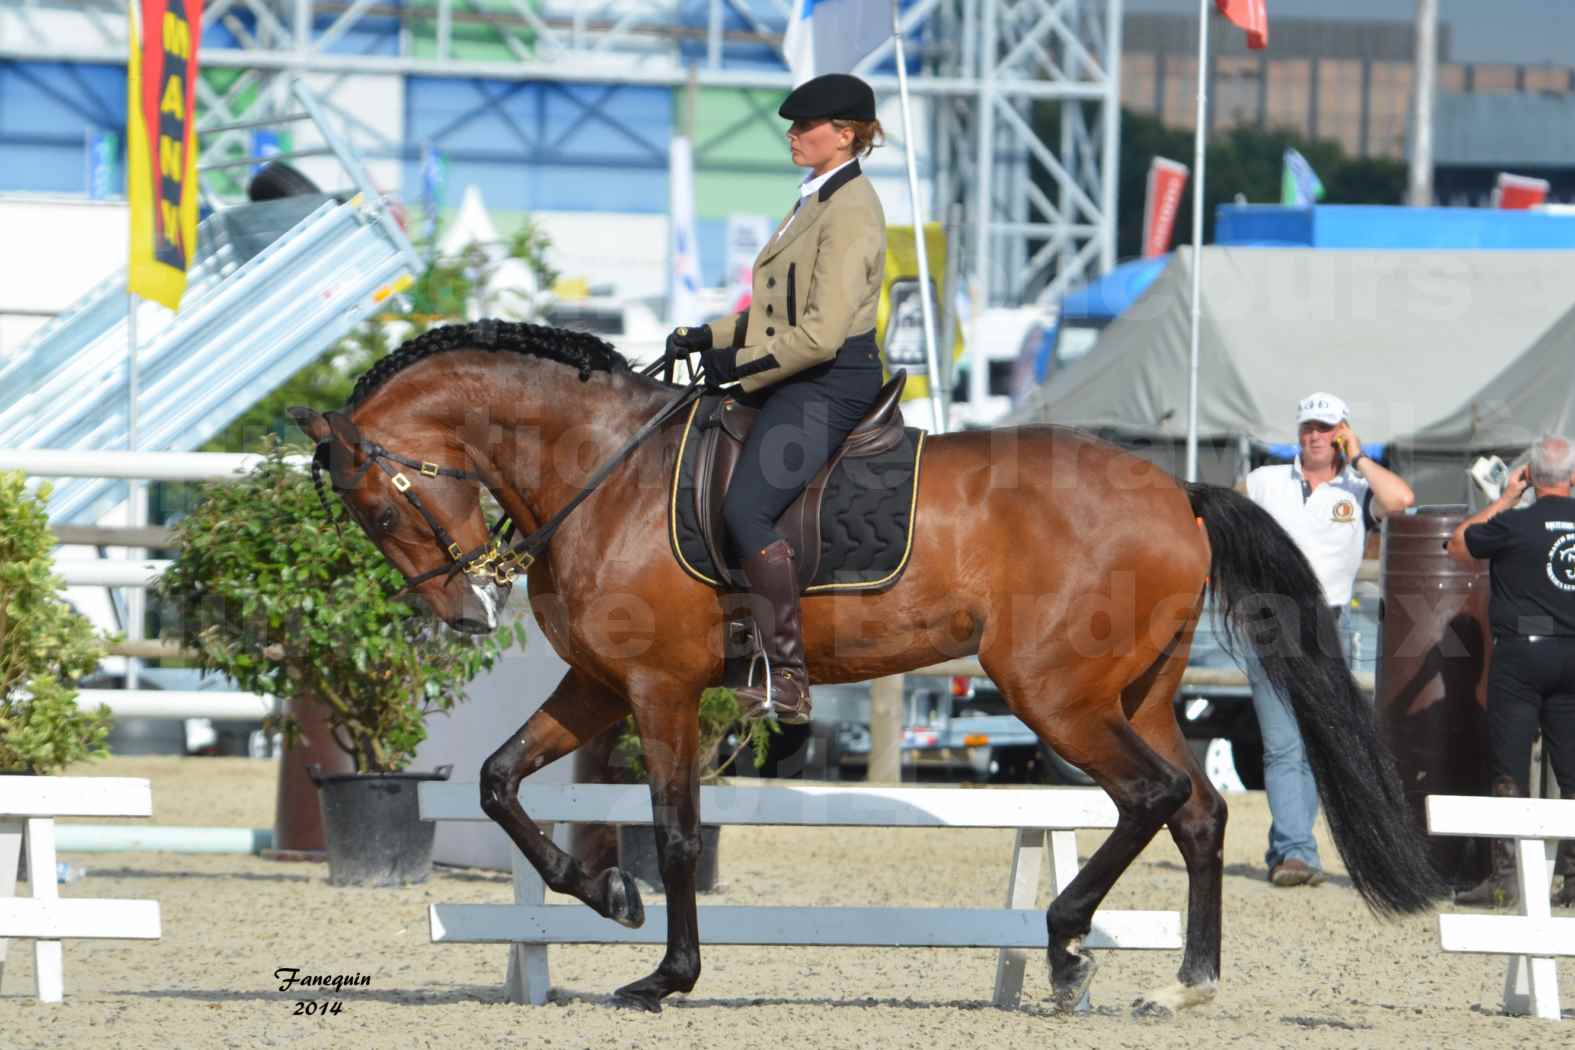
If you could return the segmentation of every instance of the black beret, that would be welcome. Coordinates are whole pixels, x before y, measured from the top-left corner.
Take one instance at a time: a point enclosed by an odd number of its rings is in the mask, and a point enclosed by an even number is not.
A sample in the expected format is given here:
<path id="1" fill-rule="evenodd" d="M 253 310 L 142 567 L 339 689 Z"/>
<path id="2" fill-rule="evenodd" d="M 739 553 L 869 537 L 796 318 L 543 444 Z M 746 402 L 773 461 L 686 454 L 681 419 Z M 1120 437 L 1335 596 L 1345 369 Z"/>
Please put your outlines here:
<path id="1" fill-rule="evenodd" d="M 790 120 L 839 118 L 859 120 L 874 120 L 876 116 L 874 93 L 870 86 L 857 77 L 847 74 L 833 73 L 819 76 L 805 82 L 788 95 L 779 108 L 779 116 Z"/>

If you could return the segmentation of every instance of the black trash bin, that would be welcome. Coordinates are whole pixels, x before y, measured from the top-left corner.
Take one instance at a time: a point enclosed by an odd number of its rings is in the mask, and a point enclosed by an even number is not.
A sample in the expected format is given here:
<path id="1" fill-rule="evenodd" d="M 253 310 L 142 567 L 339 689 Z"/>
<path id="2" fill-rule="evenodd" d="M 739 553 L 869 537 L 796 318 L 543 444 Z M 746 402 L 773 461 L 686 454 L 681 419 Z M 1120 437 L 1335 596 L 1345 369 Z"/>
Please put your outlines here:
<path id="1" fill-rule="evenodd" d="M 1411 810 L 1425 830 L 1425 796 L 1432 794 L 1486 795 L 1489 781 L 1485 715 L 1487 669 L 1491 650 L 1488 621 L 1489 577 L 1486 562 L 1464 566 L 1445 553 L 1444 545 L 1467 513 L 1465 506 L 1421 507 L 1414 514 L 1392 516 L 1384 522 L 1382 549 L 1382 600 L 1380 608 L 1380 648 L 1376 679 L 1377 718 L 1381 735 L 1395 757 Z M 1474 885 L 1487 871 L 1486 852 L 1476 840 L 1453 837 L 1429 838 L 1434 865 L 1455 887 Z"/>

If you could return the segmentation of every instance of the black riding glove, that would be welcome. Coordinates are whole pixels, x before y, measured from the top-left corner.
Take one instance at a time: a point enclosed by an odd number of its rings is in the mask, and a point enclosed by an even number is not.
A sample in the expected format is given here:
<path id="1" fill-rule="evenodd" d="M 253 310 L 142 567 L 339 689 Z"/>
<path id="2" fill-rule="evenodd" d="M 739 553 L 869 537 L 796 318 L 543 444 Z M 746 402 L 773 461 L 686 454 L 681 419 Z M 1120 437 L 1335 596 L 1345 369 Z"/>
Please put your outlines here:
<path id="1" fill-rule="evenodd" d="M 692 353 L 710 350 L 713 345 L 710 328 L 705 325 L 687 327 L 677 327 L 667 337 L 665 348 L 666 356 L 670 358 L 686 357 Z"/>

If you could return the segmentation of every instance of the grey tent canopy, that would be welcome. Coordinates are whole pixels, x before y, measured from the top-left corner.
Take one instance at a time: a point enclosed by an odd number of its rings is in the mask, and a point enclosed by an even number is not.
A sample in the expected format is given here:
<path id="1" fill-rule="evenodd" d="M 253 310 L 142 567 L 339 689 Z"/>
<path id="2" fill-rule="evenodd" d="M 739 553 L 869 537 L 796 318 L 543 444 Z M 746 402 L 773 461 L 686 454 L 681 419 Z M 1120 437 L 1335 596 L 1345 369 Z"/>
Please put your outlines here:
<path id="1" fill-rule="evenodd" d="M 1295 440 L 1295 404 L 1309 392 L 1327 389 L 1351 403 L 1353 425 L 1365 439 L 1438 451 L 1523 445 L 1542 430 L 1568 429 L 1575 420 L 1575 251 L 1375 251 L 1205 246 L 1200 329 L 1199 433 L 1202 441 L 1234 440 L 1244 435 L 1263 444 Z M 1186 439 L 1192 251 L 1183 247 L 1151 287 L 1103 333 L 1095 350 L 1058 373 L 1014 412 L 1007 422 L 1049 421 L 1145 440 L 1178 441 Z"/>

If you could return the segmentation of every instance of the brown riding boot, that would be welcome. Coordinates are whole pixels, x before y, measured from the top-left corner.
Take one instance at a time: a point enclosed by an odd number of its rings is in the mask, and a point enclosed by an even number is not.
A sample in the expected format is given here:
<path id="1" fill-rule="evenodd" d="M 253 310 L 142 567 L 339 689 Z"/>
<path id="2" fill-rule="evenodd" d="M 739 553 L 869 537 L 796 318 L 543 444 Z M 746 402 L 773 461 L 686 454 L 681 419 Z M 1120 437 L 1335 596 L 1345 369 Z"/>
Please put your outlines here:
<path id="1" fill-rule="evenodd" d="M 1563 877 L 1562 887 L 1552 895 L 1551 904 L 1555 907 L 1575 907 L 1575 840 L 1567 839 L 1560 842 L 1556 857 L 1554 871 L 1555 875 Z M 1575 791 L 1563 791 L 1560 796 L 1566 801 L 1575 801 Z"/>
<path id="2" fill-rule="evenodd" d="M 743 566 L 752 592 L 766 601 L 769 620 L 761 626 L 762 645 L 769 664 L 769 700 L 767 683 L 735 690 L 736 697 L 746 717 L 755 718 L 774 716 L 781 724 L 801 724 L 809 721 L 811 707 L 801 630 L 797 573 L 792 550 L 787 541 L 778 539 L 763 549 L 746 556 Z"/>
<path id="3" fill-rule="evenodd" d="M 1511 908 L 1518 904 L 1518 879 L 1514 840 L 1506 839 L 1492 839 L 1491 844 L 1492 869 L 1489 875 L 1475 887 L 1455 897 L 1454 903 L 1458 905 L 1499 909 Z M 1491 789 L 1492 797 L 1525 797 L 1512 778 L 1501 776 L 1494 779 Z"/>

